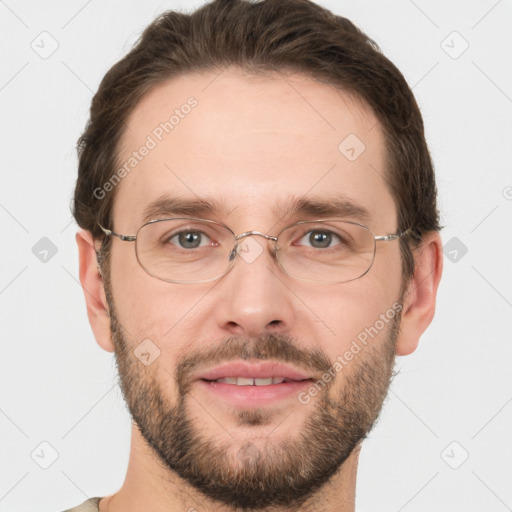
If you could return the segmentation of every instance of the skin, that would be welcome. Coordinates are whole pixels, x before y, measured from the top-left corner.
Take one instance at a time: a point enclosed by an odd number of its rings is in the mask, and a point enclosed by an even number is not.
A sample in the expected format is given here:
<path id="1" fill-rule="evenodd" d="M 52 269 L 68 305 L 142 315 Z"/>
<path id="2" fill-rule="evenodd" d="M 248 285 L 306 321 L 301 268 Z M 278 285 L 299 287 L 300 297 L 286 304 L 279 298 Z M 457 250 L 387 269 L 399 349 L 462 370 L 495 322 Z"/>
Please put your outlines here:
<path id="1" fill-rule="evenodd" d="M 121 144 L 121 161 L 142 145 L 154 128 L 193 95 L 199 103 L 117 186 L 114 208 L 114 231 L 134 235 L 142 223 L 142 212 L 147 204 L 166 193 L 186 198 L 215 198 L 227 206 L 227 211 L 215 216 L 237 233 L 254 230 L 274 235 L 297 218 L 280 218 L 271 210 L 276 201 L 290 197 L 328 197 L 340 193 L 368 209 L 372 218 L 369 227 L 378 235 L 396 232 L 396 206 L 384 180 L 385 145 L 380 125 L 370 109 L 350 95 L 301 75 L 254 77 L 235 69 L 179 77 L 153 88 L 134 109 Z M 136 383 L 163 397 L 170 408 L 178 406 L 180 391 L 175 374 L 177 364 L 190 354 L 204 355 L 233 339 L 254 354 L 258 338 L 267 347 L 271 335 L 287 340 L 304 355 L 317 351 L 331 362 L 350 348 L 351 342 L 401 298 L 401 262 L 398 242 L 378 243 L 375 261 L 370 271 L 360 279 L 340 284 L 321 285 L 300 281 L 284 274 L 267 249 L 250 264 L 239 260 L 230 272 L 215 282 L 190 285 L 165 283 L 147 274 L 137 262 L 133 244 L 114 239 L 112 244 L 109 301 L 96 261 L 95 244 L 89 231 L 77 232 L 80 263 L 80 279 L 84 288 L 89 320 L 97 342 L 103 349 L 116 353 L 127 402 L 137 405 Z M 251 426 L 241 420 L 243 414 L 193 385 L 185 401 L 187 414 L 196 433 L 209 442 L 228 451 L 231 472 L 244 468 L 239 456 L 241 448 L 250 440 L 261 456 L 265 447 L 276 447 L 285 441 L 298 441 L 324 405 L 331 404 L 332 414 L 345 433 L 340 413 L 351 392 L 361 394 L 357 381 L 366 367 L 381 362 L 369 383 L 375 403 L 355 399 L 351 405 L 368 416 L 363 431 L 368 431 L 379 412 L 391 375 L 393 354 L 406 355 L 416 350 L 420 337 L 434 317 L 437 288 L 442 274 L 442 245 L 439 233 L 427 233 L 414 254 L 416 271 L 401 301 L 400 330 L 393 334 L 390 323 L 333 380 L 328 391 L 313 398 L 306 406 L 293 399 L 259 411 L 267 419 Z M 99 502 L 101 512 L 131 512 L 142 508 L 157 512 L 166 510 L 232 511 L 230 504 L 212 500 L 167 467 L 148 443 L 134 421 L 128 471 L 121 490 Z M 343 512 L 354 511 L 357 464 L 361 445 L 358 441 L 335 473 L 302 503 L 268 504 L 264 510 L 317 510 Z M 352 163 L 337 150 L 341 141 L 353 132 L 365 143 L 366 150 Z M 134 358 L 133 349 L 147 337 L 157 345 L 161 355 L 147 368 Z M 261 247 L 273 246 L 258 237 Z M 112 316 L 120 329 L 113 333 Z M 271 455 L 259 462 L 270 464 Z"/>

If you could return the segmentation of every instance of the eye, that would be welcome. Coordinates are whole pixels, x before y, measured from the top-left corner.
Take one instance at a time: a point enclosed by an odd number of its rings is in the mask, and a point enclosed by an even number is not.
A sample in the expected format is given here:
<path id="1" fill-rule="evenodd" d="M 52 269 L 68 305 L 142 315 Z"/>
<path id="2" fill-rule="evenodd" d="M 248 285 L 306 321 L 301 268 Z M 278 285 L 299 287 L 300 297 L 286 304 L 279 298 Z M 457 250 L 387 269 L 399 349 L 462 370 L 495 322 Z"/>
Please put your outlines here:
<path id="1" fill-rule="evenodd" d="M 331 247 L 333 243 L 338 242 L 343 242 L 339 235 L 331 231 L 325 230 L 320 230 L 316 229 L 310 231 L 299 240 L 298 244 L 320 249 L 327 248 Z"/>
<path id="2" fill-rule="evenodd" d="M 188 249 L 194 249 L 202 246 L 206 246 L 212 244 L 209 238 L 204 232 L 198 231 L 187 230 L 185 231 L 181 231 L 175 234 L 168 238 L 168 242 L 172 244 L 177 245 L 181 248 Z"/>

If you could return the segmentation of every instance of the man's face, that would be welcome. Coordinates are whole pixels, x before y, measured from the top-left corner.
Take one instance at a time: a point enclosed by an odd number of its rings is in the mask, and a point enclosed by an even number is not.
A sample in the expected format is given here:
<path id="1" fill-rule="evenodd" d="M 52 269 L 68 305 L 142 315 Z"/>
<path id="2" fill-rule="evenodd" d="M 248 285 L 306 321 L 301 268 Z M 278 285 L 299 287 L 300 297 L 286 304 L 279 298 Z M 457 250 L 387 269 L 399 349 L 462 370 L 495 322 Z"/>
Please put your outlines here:
<path id="1" fill-rule="evenodd" d="M 112 331 L 123 392 L 138 429 L 165 465 L 209 497 L 230 505 L 254 509 L 276 505 L 296 505 L 329 480 L 369 431 L 378 415 L 392 375 L 395 342 L 399 326 L 396 302 L 400 300 L 401 268 L 398 242 L 379 243 L 373 267 L 364 277 L 346 283 L 320 284 L 298 280 L 285 274 L 272 256 L 272 242 L 253 238 L 264 249 L 254 258 L 239 258 L 230 272 L 216 281 L 196 284 L 171 284 L 148 275 L 138 263 L 133 244 L 112 240 L 111 273 L 106 283 Z M 114 209 L 114 231 L 125 234 L 136 234 L 149 204 L 164 197 L 216 202 L 223 209 L 195 216 L 223 222 L 236 233 L 255 230 L 274 235 L 293 222 L 323 218 L 320 213 L 307 216 L 287 213 L 284 207 L 295 198 L 326 201 L 344 198 L 369 211 L 369 220 L 343 214 L 346 220 L 365 223 L 378 235 L 396 232 L 396 209 L 383 177 L 385 170 L 385 148 L 381 129 L 371 111 L 338 90 L 304 77 L 254 77 L 228 69 L 220 74 L 187 75 L 156 87 L 139 103 L 129 120 L 120 155 L 123 163 L 151 137 L 156 143 L 119 184 Z M 260 386 L 210 382 L 223 374 L 262 377 L 258 371 L 274 373 L 273 378 L 294 373 L 293 381 Z M 168 133 L 154 130 L 192 97 L 198 102 Z M 153 360 L 148 366 L 137 357 L 137 347 L 147 339 L 144 346 Z M 160 218 L 185 215 L 161 212 Z"/>

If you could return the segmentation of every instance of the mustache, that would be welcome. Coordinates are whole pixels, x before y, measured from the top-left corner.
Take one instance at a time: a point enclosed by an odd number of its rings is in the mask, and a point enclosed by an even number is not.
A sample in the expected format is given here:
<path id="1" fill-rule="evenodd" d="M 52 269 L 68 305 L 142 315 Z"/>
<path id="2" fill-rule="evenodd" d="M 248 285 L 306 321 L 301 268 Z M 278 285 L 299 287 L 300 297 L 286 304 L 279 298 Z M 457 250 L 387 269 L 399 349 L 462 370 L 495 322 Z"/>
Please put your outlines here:
<path id="1" fill-rule="evenodd" d="M 311 370 L 322 374 L 328 371 L 333 364 L 325 354 L 318 349 L 311 349 L 299 348 L 296 339 L 288 335 L 269 333 L 255 337 L 233 336 L 226 338 L 218 345 L 188 353 L 180 359 L 175 368 L 175 379 L 182 391 L 188 390 L 191 383 L 190 375 L 197 369 L 214 364 L 219 364 L 241 359 L 270 360 L 292 364 L 298 368 L 311 372 Z"/>

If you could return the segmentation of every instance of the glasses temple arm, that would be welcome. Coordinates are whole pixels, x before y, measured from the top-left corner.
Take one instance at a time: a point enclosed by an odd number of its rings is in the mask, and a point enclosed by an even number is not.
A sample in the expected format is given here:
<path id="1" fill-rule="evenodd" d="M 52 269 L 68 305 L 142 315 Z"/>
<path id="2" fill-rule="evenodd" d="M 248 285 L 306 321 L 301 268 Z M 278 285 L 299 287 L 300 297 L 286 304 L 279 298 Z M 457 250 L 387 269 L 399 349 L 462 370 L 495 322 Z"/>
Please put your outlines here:
<path id="1" fill-rule="evenodd" d="M 125 235 L 119 234 L 113 231 L 103 227 L 102 225 L 98 223 L 98 225 L 103 232 L 104 232 L 106 236 L 114 236 L 118 238 L 123 241 L 135 241 L 136 239 L 136 235 Z"/>
<path id="2" fill-rule="evenodd" d="M 421 234 L 419 231 L 412 227 L 413 228 L 409 228 L 401 233 L 392 234 L 379 236 L 375 236 L 375 240 L 378 241 L 391 241 L 400 238 L 405 235 L 409 235 L 413 236 L 416 240 L 421 240 Z"/>

